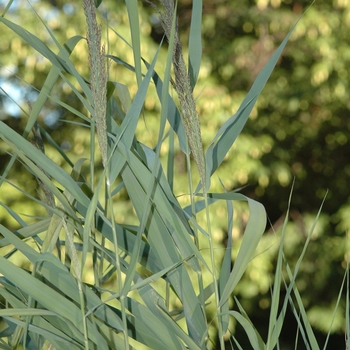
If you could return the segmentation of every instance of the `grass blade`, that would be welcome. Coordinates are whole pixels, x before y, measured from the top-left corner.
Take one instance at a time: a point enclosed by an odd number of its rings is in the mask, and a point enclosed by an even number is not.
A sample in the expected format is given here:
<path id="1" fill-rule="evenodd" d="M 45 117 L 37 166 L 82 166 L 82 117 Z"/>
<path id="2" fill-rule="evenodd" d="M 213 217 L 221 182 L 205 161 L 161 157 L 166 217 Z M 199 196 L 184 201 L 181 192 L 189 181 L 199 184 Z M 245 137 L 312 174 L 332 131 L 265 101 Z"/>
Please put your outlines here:
<path id="1" fill-rule="evenodd" d="M 202 55 L 202 40 L 201 36 L 202 28 L 202 0 L 194 0 L 192 6 L 192 13 L 190 29 L 189 42 L 189 53 L 188 62 L 190 82 L 193 90 L 197 81 L 200 68 L 201 59 Z"/>
<path id="2" fill-rule="evenodd" d="M 43 153 L 9 127 L 5 123 L 0 121 L 0 131 L 1 129 L 0 137 L 6 142 L 10 141 L 10 147 L 14 148 L 14 150 L 31 169 L 35 171 L 33 164 L 29 165 L 28 161 L 29 159 L 39 166 L 40 168 L 45 170 L 51 177 L 55 179 L 61 184 L 80 202 L 84 205 L 88 206 L 89 200 L 87 196 L 82 191 L 75 181 L 60 167 L 50 159 L 42 154 Z M 45 174 L 36 167 L 36 175 L 41 179 Z M 52 191 L 57 193 L 57 198 L 62 198 L 61 194 L 58 193 L 56 188 L 52 188 Z M 41 180 L 47 182 L 46 176 Z M 50 186 L 50 183 L 46 184 Z"/>
<path id="3" fill-rule="evenodd" d="M 227 230 L 228 234 L 227 243 L 222 264 L 221 266 L 219 278 L 218 283 L 219 293 L 220 298 L 223 290 L 224 290 L 225 284 L 229 277 L 231 269 L 232 257 L 231 259 L 232 247 L 232 234 L 231 234 L 233 226 L 233 206 L 232 201 L 227 200 L 226 202 L 228 217 L 228 221 Z M 222 329 L 223 333 L 226 333 L 229 323 L 229 315 L 227 314 L 229 310 L 229 305 L 228 301 L 221 307 L 220 311 L 222 314 L 221 320 L 222 324 Z"/>
<path id="4" fill-rule="evenodd" d="M 54 65 L 61 70 L 68 72 L 70 74 L 74 75 L 71 70 L 66 63 L 62 58 L 58 56 L 50 49 L 37 37 L 18 25 L 3 17 L 0 17 L 0 22 L 4 23 L 8 27 L 21 37 L 27 43 L 45 57 Z"/>
<path id="5" fill-rule="evenodd" d="M 137 82 L 140 87 L 142 79 L 141 68 L 141 54 L 140 33 L 139 18 L 138 11 L 138 7 L 137 0 L 126 0 L 125 2 L 126 4 L 129 18 L 131 38 L 132 38 L 132 51 L 133 49 L 135 67 Z"/>
<path id="6" fill-rule="evenodd" d="M 112 132 L 116 137 L 114 147 L 116 150 L 120 141 L 124 142 L 125 146 L 129 149 L 134 139 L 135 132 L 139 116 L 141 112 L 148 88 L 153 72 L 154 67 L 158 56 L 158 50 L 147 73 L 145 77 L 140 85 L 136 95 L 133 102 L 126 115 L 120 127 L 116 124 L 114 120 L 111 120 L 112 126 Z M 125 161 L 116 156 L 116 153 L 112 151 L 111 168 L 109 183 L 112 184 L 120 172 L 125 163 Z"/>
<path id="7" fill-rule="evenodd" d="M 244 99 L 237 112 L 227 121 L 224 124 L 219 130 L 214 139 L 208 148 L 205 155 L 207 167 L 206 168 L 206 185 L 208 190 L 210 186 L 210 178 L 222 162 L 227 153 L 238 136 L 241 132 L 254 106 L 257 99 L 270 76 L 282 52 L 295 28 L 302 17 L 301 17 L 292 28 L 278 48 L 263 68 L 255 80 L 250 90 Z"/>

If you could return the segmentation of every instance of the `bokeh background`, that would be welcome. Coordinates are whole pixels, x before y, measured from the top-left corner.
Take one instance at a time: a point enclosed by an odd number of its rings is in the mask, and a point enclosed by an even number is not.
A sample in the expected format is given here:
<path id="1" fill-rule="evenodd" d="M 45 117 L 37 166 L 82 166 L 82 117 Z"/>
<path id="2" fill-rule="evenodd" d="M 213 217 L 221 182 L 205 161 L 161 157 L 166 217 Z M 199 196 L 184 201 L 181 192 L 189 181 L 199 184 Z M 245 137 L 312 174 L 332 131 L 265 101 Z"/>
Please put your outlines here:
<path id="1" fill-rule="evenodd" d="M 311 1 L 277 0 L 203 0 L 203 63 L 195 93 L 202 129 L 204 146 L 209 144 L 222 124 L 236 111 L 260 70 L 299 18 L 305 12 L 242 132 L 212 182 L 212 191 L 222 191 L 219 177 L 227 190 L 242 188 L 241 192 L 263 203 L 267 212 L 269 221 L 256 258 L 252 262 L 236 292 L 256 327 L 264 334 L 267 324 L 270 301 L 270 293 L 278 247 L 276 234 L 283 223 L 292 187 L 294 181 L 285 246 L 285 253 L 290 265 L 295 265 L 323 200 L 324 204 L 310 245 L 298 276 L 297 285 L 302 296 L 311 323 L 322 345 L 331 327 L 329 349 L 344 349 L 345 315 L 345 292 L 340 293 L 346 267 L 346 239 L 350 221 L 349 181 L 350 177 L 350 102 L 349 98 L 350 62 L 350 0 L 318 0 L 309 8 Z M 50 66 L 47 60 L 39 56 L 4 26 L 0 24 L 0 118 L 21 134 L 24 129 L 28 112 L 44 82 Z M 20 0 L 15 2 L 6 16 L 41 38 L 56 52 L 53 42 L 39 17 L 46 23 L 61 44 L 74 35 L 85 35 L 85 27 L 81 3 L 70 1 L 28 1 Z M 64 147 L 72 161 L 89 154 L 89 131 L 75 126 L 76 117 L 51 99 L 46 105 L 39 121 L 53 140 Z M 127 12 L 122 0 L 104 1 L 99 9 L 107 51 L 133 64 L 132 52 L 115 32 L 130 42 Z M 163 36 L 156 11 L 145 1 L 139 1 L 143 56 L 148 60 L 152 59 Z M 213 230 L 217 244 L 224 248 L 228 233 L 232 234 L 238 245 L 247 220 L 246 208 L 236 205 L 235 224 L 232 233 L 225 230 L 225 207 L 214 206 Z M 151 89 L 138 130 L 139 139 L 152 148 L 157 140 L 152 136 L 156 131 L 159 108 L 155 92 Z M 32 219 L 46 213 L 43 209 L 29 206 L 19 190 L 5 183 L 0 192 L 0 201 L 19 214 Z M 190 0 L 179 0 L 178 9 L 180 34 L 185 48 L 188 40 L 192 4 Z M 110 62 L 110 78 L 127 86 L 132 96 L 138 91 L 134 75 L 122 67 Z M 52 95 L 86 114 L 68 85 L 62 82 L 55 87 Z M 19 187 L 25 184 L 28 191 L 36 195 L 36 180 L 19 167 L 9 175 L 9 179 Z M 175 155 L 178 174 L 174 190 L 179 196 L 187 190 L 184 156 L 180 152 Z M 297 330 L 293 316 L 288 316 L 281 338 L 282 349 L 293 348 Z M 132 223 L 135 218 L 127 197 L 121 193 L 116 204 L 118 220 Z M 86 44 L 82 41 L 72 54 L 72 58 L 82 75 L 88 77 Z M 12 230 L 16 230 L 16 223 L 3 205 L 0 209 L 0 222 Z M 60 165 L 66 167 L 64 160 L 47 141 L 46 153 Z M 162 77 L 167 43 L 163 43 L 156 70 Z M 2 174 L 10 158 L 1 144 L 0 155 L 0 173 Z M 244 345 L 243 329 L 236 327 L 236 335 Z M 0 14 L 4 9 L 8 1 L 0 0 Z M 341 293 L 342 297 L 336 314 L 333 310 Z M 114 101 L 119 105 L 121 96 Z"/>

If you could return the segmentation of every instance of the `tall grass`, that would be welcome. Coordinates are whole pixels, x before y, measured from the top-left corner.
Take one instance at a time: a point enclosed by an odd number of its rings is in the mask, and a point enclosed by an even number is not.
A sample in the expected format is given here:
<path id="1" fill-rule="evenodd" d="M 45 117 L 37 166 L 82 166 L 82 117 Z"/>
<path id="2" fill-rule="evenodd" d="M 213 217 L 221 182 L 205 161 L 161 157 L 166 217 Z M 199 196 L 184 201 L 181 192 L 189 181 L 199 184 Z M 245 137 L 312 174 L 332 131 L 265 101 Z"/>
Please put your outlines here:
<path id="1" fill-rule="evenodd" d="M 59 43 L 46 25 L 47 32 L 56 46 L 56 53 L 48 48 L 43 41 L 3 15 L 0 21 L 51 62 L 52 66 L 35 104 L 29 114 L 23 135 L 18 134 L 0 120 L 0 135 L 11 157 L 0 183 L 14 183 L 6 178 L 16 161 L 29 173 L 35 176 L 41 189 L 40 198 L 31 197 L 29 188 L 18 188 L 32 205 L 44 207 L 49 215 L 27 223 L 5 204 L 1 203 L 20 227 L 15 233 L 0 224 L 0 247 L 10 252 L 0 257 L 0 294 L 6 302 L 0 313 L 7 325 L 1 333 L 1 348 L 52 349 L 210 349 L 215 347 L 215 340 L 209 330 L 214 325 L 218 332 L 219 348 L 225 349 L 224 335 L 228 333 L 232 344 L 241 348 L 229 328 L 229 319 L 233 318 L 243 326 L 253 349 L 273 349 L 279 346 L 279 339 L 288 303 L 292 309 L 299 324 L 302 341 L 309 349 L 319 349 L 302 304 L 295 282 L 303 252 L 293 272 L 283 256 L 284 225 L 276 269 L 267 339 L 263 340 L 236 298 L 237 311 L 230 310 L 231 296 L 255 253 L 257 246 L 266 227 L 266 214 L 262 204 L 235 192 L 210 193 L 210 181 L 244 126 L 252 109 L 293 31 L 293 27 L 256 79 L 236 113 L 223 124 L 204 154 L 199 119 L 193 93 L 200 69 L 201 47 L 202 0 L 194 0 L 189 40 L 188 61 L 186 66 L 177 30 L 176 7 L 172 0 L 162 0 L 159 13 L 169 45 L 164 74 L 155 71 L 159 49 L 150 63 L 141 56 L 139 19 L 137 1 L 126 1 L 130 25 L 134 66 L 111 54 L 106 55 L 95 13 L 95 2 L 83 0 L 87 26 L 87 48 L 89 52 L 90 82 L 81 76 L 70 59 L 70 54 L 83 38 L 79 36 L 72 37 L 65 43 Z M 82 170 L 86 158 L 73 162 L 56 143 L 56 150 L 65 157 L 70 173 L 53 162 L 45 153 L 46 133 L 41 136 L 38 117 L 58 80 L 66 81 L 87 111 L 85 115 L 61 101 L 56 101 L 90 126 L 90 164 L 88 177 Z M 250 214 L 236 260 L 231 268 L 232 237 L 230 233 L 222 262 L 218 265 L 212 237 L 209 206 L 218 201 L 226 201 L 229 233 L 233 230 L 233 201 L 247 201 Z M 106 59 L 117 63 L 135 74 L 138 89 L 130 105 L 125 104 L 121 122 L 117 123 L 111 101 L 115 97 L 117 82 L 109 78 Z M 140 116 L 146 112 L 143 108 L 150 84 L 155 84 L 161 108 L 156 148 L 151 149 L 136 138 L 136 129 Z M 174 193 L 173 186 L 176 170 L 173 159 L 177 142 L 186 156 L 190 205 L 183 207 Z M 125 189 L 139 222 L 133 225 L 117 222 L 115 209 L 116 195 Z M 13 254 L 22 254 L 30 264 L 28 271 L 10 261 Z M 200 176 L 200 184 L 193 183 L 190 157 L 195 160 Z M 168 164 L 165 172 L 160 159 L 160 150 L 166 143 L 168 150 Z M 92 261 L 93 284 L 84 279 L 88 261 Z M 206 211 L 206 227 L 202 226 L 197 218 L 202 209 Z M 284 300 L 280 302 L 280 287 L 284 282 L 287 292 Z M 169 92 L 171 84 L 178 96 L 179 106 Z M 207 311 L 210 303 L 214 303 L 215 314 L 212 318 Z M 204 258 L 204 246 L 210 250 L 210 260 Z M 95 176 L 101 162 L 103 166 L 102 176 Z M 203 274 L 211 275 L 209 284 L 203 281 Z M 69 77 L 73 77 L 79 87 L 71 83 Z M 284 265 L 288 279 L 283 278 Z M 95 148 L 95 136 L 99 147 Z"/>

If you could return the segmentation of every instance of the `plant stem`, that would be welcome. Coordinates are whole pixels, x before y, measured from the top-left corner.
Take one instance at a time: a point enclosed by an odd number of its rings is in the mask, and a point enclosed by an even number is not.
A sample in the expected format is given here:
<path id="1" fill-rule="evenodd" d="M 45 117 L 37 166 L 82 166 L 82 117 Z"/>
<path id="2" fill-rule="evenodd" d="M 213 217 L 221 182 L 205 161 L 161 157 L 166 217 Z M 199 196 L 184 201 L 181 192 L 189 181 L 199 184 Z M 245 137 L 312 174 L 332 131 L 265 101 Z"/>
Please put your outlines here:
<path id="1" fill-rule="evenodd" d="M 123 326 L 124 340 L 125 350 L 129 349 L 128 329 L 127 324 L 126 313 L 125 300 L 125 296 L 123 293 L 123 288 L 121 267 L 118 250 L 118 242 L 116 228 L 115 230 L 114 217 L 113 202 L 111 190 L 111 185 L 109 180 L 110 178 L 110 166 L 108 161 L 106 168 L 106 177 L 107 179 L 106 184 L 110 210 L 109 209 L 110 217 L 110 221 L 113 234 L 113 240 L 115 256 L 116 261 L 117 279 L 117 284 L 118 290 L 121 294 L 120 295 L 120 299 L 122 318 Z"/>

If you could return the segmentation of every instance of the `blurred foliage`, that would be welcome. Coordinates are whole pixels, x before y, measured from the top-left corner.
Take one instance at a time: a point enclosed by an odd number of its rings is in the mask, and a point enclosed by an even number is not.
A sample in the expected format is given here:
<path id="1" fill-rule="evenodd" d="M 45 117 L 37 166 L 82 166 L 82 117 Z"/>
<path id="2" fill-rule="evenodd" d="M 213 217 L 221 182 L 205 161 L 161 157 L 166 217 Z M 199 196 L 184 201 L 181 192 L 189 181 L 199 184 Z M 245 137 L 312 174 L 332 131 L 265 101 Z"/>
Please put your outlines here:
<path id="1" fill-rule="evenodd" d="M 292 267 L 301 252 L 317 211 L 327 193 L 321 216 L 299 275 L 297 283 L 309 314 L 311 323 L 321 332 L 327 333 L 331 319 L 329 315 L 337 299 L 345 269 L 345 231 L 349 229 L 350 202 L 347 189 L 350 173 L 349 71 L 350 55 L 350 2 L 343 0 L 320 0 L 313 4 L 299 24 L 273 74 L 260 97 L 248 123 L 218 171 L 227 190 L 245 186 L 242 191 L 265 205 L 274 229 L 268 227 L 257 254 L 236 292 L 246 299 L 244 306 L 254 318 L 267 312 L 278 246 L 278 232 L 288 205 L 288 199 L 293 179 L 295 180 L 291 206 L 291 218 L 285 244 L 285 254 Z M 308 1 L 278 0 L 230 1 L 212 0 L 203 2 L 203 61 L 198 84 L 195 91 L 202 128 L 204 144 L 210 140 L 228 117 L 234 113 L 262 67 L 299 17 L 312 4 Z M 33 103 L 49 69 L 48 62 L 33 52 L 11 32 L 1 26 L 0 84 L 6 92 L 5 82 L 14 84 L 23 96 L 18 102 L 21 108 L 28 112 L 26 101 Z M 75 35 L 86 35 L 81 3 L 58 1 L 32 1 L 33 7 L 49 26 L 61 43 Z M 73 116 L 52 101 L 46 105 L 41 123 L 55 142 L 64 143 L 72 159 L 83 157 L 88 151 L 88 131 L 75 133 Z M 104 34 L 108 53 L 121 57 L 133 65 L 132 52 L 121 38 L 112 31 L 115 30 L 129 42 L 126 11 L 107 11 L 111 8 L 124 7 L 124 2 L 119 1 L 103 1 L 98 10 L 111 29 Z M 146 2 L 140 2 L 141 10 L 142 55 L 147 59 L 152 57 L 162 37 L 155 10 Z M 213 230 L 218 247 L 224 249 L 227 234 L 232 234 L 238 243 L 246 223 L 245 207 L 235 208 L 236 223 L 232 233 L 223 232 L 224 209 L 218 206 L 213 209 Z M 53 47 L 50 38 L 33 10 L 25 0 L 16 2 L 17 8 L 7 15 L 46 41 L 49 47 Z M 152 148 L 156 142 L 152 136 L 159 108 L 154 90 L 146 102 L 147 117 L 139 125 L 138 136 Z M 19 111 L 9 116 L 8 97 L 0 90 L 0 117 L 21 134 L 26 120 L 25 113 Z M 34 216 L 44 214 L 26 206 L 20 199 L 22 193 L 10 188 L 0 196 L 15 212 Z M 180 0 L 178 10 L 180 31 L 186 48 L 191 14 L 191 0 Z M 127 86 L 132 97 L 138 88 L 134 76 L 114 63 L 110 63 L 110 76 L 115 76 Z M 175 194 L 186 193 L 186 173 L 180 171 L 186 167 L 184 156 L 180 154 L 174 156 L 179 172 L 175 183 Z M 84 76 L 88 77 L 86 43 L 82 41 L 73 53 L 74 62 Z M 55 88 L 57 97 L 77 109 L 81 109 L 80 103 L 71 92 L 70 87 L 63 83 Z M 120 193 L 117 214 L 127 222 L 132 223 L 132 213 L 125 194 Z M 340 310 L 332 329 L 344 333 L 344 305 L 340 305 Z M 5 226 L 15 228 L 15 223 L 1 207 L 0 220 Z M 55 162 L 63 165 L 63 158 L 53 151 L 47 142 L 46 151 Z M 4 151 L 0 156 L 0 171 L 2 172 L 9 158 Z M 222 191 L 219 180 L 213 179 L 212 190 Z M 21 175 L 16 174 L 16 182 L 28 181 L 21 168 Z M 163 72 L 161 65 L 165 61 L 165 49 L 156 69 Z M 114 101 L 123 109 L 120 97 Z M 5 1 L 0 1 L 0 9 L 2 13 Z M 183 203 L 188 203 L 188 197 L 183 196 Z M 32 178 L 34 196 L 36 184 Z M 233 250 L 233 260 L 237 251 Z"/>

